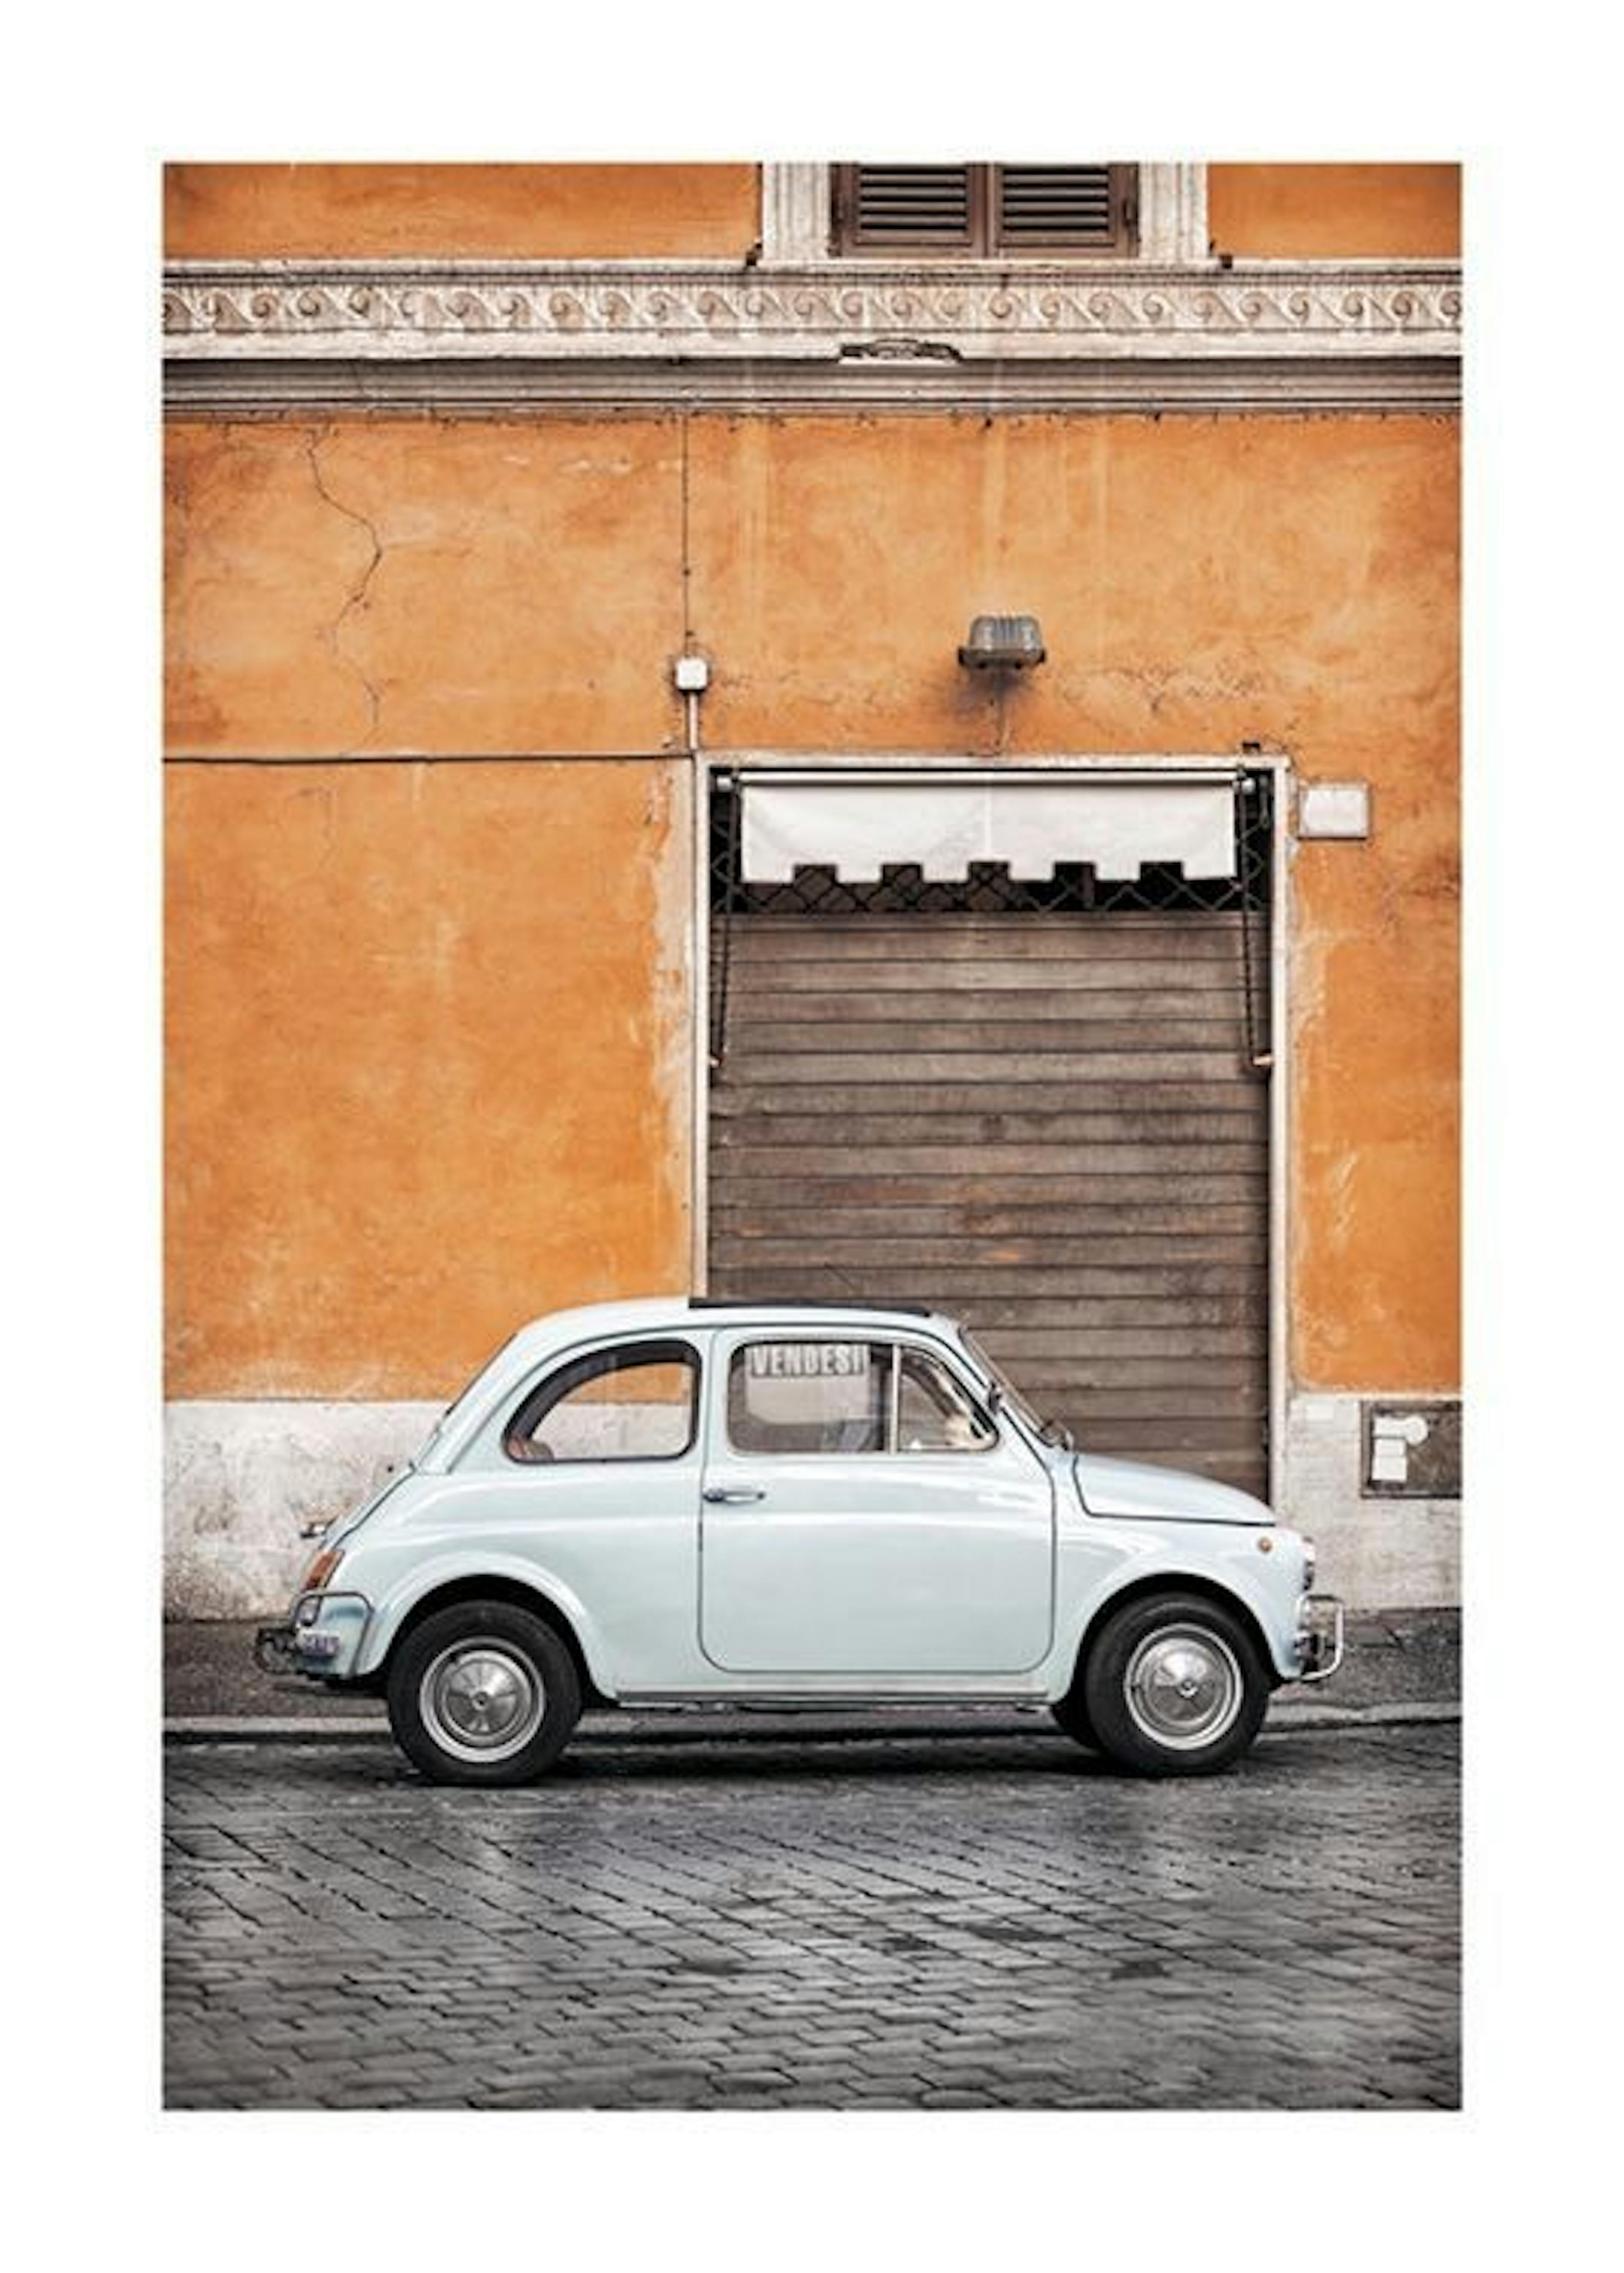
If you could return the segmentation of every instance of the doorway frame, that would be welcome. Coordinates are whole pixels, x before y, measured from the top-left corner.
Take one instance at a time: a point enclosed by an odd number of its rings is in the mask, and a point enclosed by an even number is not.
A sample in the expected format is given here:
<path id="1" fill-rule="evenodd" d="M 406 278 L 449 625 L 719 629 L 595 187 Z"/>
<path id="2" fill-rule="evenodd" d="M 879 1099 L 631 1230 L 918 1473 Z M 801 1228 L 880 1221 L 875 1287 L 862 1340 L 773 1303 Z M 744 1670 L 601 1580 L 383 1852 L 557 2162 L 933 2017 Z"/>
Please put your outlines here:
<path id="1" fill-rule="evenodd" d="M 1291 860 L 1295 776 L 1290 754 L 1277 750 L 1186 754 L 1048 754 L 992 764 L 969 753 L 844 753 L 690 748 L 689 1063 L 689 1138 L 690 1287 L 697 1295 L 708 1292 L 710 1065 L 710 828 L 715 773 L 809 773 L 856 778 L 886 773 L 934 775 L 1041 772 L 1066 775 L 1156 776 L 1267 771 L 1274 776 L 1269 959 L 1269 1130 L 1268 1268 L 1269 1493 L 1271 1505 L 1281 1512 L 1291 1383 L 1288 1275 L 1291 1249 L 1291 1182 L 1289 1173 L 1294 1074 L 1290 989 L 1293 922 Z"/>

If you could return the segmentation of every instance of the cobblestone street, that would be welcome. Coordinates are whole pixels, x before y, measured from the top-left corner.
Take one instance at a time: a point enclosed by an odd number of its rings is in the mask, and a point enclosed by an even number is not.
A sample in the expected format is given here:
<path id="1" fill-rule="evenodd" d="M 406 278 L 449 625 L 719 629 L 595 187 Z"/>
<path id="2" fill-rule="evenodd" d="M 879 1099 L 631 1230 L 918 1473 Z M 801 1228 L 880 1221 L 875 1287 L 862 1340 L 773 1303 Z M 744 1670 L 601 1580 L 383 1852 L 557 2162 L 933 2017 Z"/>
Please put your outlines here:
<path id="1" fill-rule="evenodd" d="M 1029 1733 L 785 1735 L 776 1722 L 743 1737 L 606 1719 L 586 1724 L 559 1773 L 537 1788 L 494 1795 L 426 1786 L 385 1741 L 173 1746 L 167 1756 L 166 2103 L 172 2107 L 1392 2108 L 1458 2104 L 1458 1729 L 1452 1723 L 1268 1732 L 1237 1774 L 1208 1782 L 1134 1783 L 1032 1721 Z"/>

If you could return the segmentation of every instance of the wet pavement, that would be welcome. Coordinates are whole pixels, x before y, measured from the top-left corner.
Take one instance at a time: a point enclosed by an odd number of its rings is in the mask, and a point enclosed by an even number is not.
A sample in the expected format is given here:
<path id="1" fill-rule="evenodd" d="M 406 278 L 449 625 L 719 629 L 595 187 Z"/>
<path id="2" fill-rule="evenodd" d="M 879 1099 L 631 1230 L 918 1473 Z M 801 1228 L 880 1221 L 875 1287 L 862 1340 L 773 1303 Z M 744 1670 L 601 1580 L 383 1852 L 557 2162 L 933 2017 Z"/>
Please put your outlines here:
<path id="1" fill-rule="evenodd" d="M 556 1774 L 538 1786 L 496 1794 L 428 1786 L 385 1738 L 174 1744 L 166 1757 L 166 2103 L 175 2108 L 1414 2108 L 1458 2105 L 1458 1727 L 1451 1722 L 1268 1730 L 1238 1771 L 1218 1779 L 1137 1782 L 1053 1733 L 1046 1719 L 967 1718 L 949 1734 L 862 1722 L 833 1731 L 768 1722 L 745 1736 L 675 1716 L 664 1730 L 602 1716 L 586 1722 Z"/>

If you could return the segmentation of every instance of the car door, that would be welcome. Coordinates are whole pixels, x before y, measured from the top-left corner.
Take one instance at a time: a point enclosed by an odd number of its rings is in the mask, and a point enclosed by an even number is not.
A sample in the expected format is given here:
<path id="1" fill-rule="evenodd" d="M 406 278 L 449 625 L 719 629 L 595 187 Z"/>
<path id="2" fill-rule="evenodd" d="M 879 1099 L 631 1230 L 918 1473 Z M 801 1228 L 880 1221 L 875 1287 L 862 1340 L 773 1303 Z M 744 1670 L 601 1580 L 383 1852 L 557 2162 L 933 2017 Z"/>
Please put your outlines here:
<path id="1" fill-rule="evenodd" d="M 1053 1501 L 1048 1470 L 1007 1420 L 990 1414 L 941 1348 L 886 1336 L 813 1332 L 758 1331 L 718 1337 L 713 1365 L 701 1501 L 700 1641 L 707 1658 L 722 1669 L 783 1678 L 798 1675 L 999 1676 L 1026 1671 L 1049 1649 L 1053 1607 Z"/>
<path id="2" fill-rule="evenodd" d="M 702 1337 L 659 1332 L 590 1341 L 556 1354 L 525 1383 L 515 1383 L 484 1431 L 460 1461 L 441 1501 L 446 1536 L 466 1559 L 489 1553 L 511 1573 L 528 1564 L 539 1588 L 588 1615 L 617 1684 L 634 1691 L 692 1689 L 707 1677 L 696 1637 L 699 1493 L 702 1476 Z"/>

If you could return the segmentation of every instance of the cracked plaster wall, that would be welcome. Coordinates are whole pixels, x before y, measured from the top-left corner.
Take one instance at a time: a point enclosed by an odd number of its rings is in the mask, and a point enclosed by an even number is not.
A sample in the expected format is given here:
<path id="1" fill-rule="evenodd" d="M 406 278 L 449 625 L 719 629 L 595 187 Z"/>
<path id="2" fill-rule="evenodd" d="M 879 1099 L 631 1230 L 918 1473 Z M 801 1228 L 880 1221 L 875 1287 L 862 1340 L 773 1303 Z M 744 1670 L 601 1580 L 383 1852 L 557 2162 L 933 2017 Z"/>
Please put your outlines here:
<path id="1" fill-rule="evenodd" d="M 716 666 L 703 721 L 712 747 L 1014 753 L 1283 747 L 1306 779 L 1369 781 L 1375 815 L 1369 844 L 1302 845 L 1295 860 L 1291 1368 L 1299 1390 L 1448 1392 L 1456 1383 L 1456 425 L 1448 418 L 693 418 L 393 420 L 170 427 L 168 716 L 172 755 L 408 759 L 408 763 L 170 768 L 170 1393 L 182 1398 L 442 1398 L 516 1318 L 561 1302 L 686 1280 L 685 825 L 670 662 L 688 621 Z M 1041 616 L 1051 661 L 1009 692 L 992 694 L 954 659 L 970 615 L 1016 607 Z M 432 754 L 544 756 L 546 764 L 430 766 Z"/>

